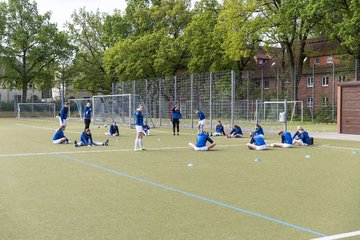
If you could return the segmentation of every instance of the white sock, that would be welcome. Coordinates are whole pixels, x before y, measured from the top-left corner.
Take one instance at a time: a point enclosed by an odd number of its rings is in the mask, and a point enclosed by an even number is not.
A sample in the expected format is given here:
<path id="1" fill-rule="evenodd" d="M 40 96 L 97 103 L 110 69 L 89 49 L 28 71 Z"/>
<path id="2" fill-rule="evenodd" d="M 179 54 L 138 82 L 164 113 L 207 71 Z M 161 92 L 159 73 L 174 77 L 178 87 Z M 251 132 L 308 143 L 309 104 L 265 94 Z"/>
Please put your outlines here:
<path id="1" fill-rule="evenodd" d="M 139 139 L 139 142 L 140 148 L 143 148 L 143 144 L 142 139 Z"/>
<path id="2" fill-rule="evenodd" d="M 136 138 L 135 141 L 135 148 L 133 149 L 137 149 L 138 145 L 138 138 Z"/>

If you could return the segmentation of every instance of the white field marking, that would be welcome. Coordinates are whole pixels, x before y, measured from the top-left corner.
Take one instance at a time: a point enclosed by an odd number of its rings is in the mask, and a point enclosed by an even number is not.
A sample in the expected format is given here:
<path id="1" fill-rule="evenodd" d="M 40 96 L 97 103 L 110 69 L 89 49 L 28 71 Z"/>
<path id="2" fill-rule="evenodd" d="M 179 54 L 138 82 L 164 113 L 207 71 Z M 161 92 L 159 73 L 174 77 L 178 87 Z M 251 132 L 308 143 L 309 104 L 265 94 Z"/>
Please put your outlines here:
<path id="1" fill-rule="evenodd" d="M 360 150 L 359 148 L 342 147 L 331 146 L 327 145 L 319 145 L 319 147 L 326 148 L 334 149 L 347 150 Z"/>
<path id="2" fill-rule="evenodd" d="M 30 153 L 26 153 L 6 154 L 0 154 L 0 158 L 11 157 L 32 156 L 50 155 L 67 154 L 88 153 L 96 153 L 125 152 L 134 152 L 134 150 L 132 149 L 121 149 L 113 150 L 109 149 L 111 150 L 99 150 L 75 151 L 55 152 L 50 152 Z M 146 151 L 157 151 L 168 150 L 183 149 L 187 149 L 191 150 L 190 147 L 186 146 L 187 147 L 175 147 L 155 148 L 146 148 Z M 218 145 L 221 147 L 235 147 L 244 146 L 246 145 Z M 89 148 L 85 146 L 84 146 L 81 148 Z M 91 148 L 96 148 L 96 146 L 94 147 Z M 101 147 L 102 146 L 97 146 L 99 147 Z"/>
<path id="3" fill-rule="evenodd" d="M 18 126 L 29 127 L 34 128 L 47 130 L 56 131 L 58 128 L 55 129 L 46 127 L 42 127 L 30 125 L 22 124 L 15 124 Z M 71 133 L 81 134 L 81 132 L 69 131 L 65 131 Z"/>
<path id="4" fill-rule="evenodd" d="M 355 236 L 360 236 L 360 231 L 355 231 L 353 232 L 345 233 L 329 236 L 313 239 L 310 240 L 329 240 L 342 239 Z"/>

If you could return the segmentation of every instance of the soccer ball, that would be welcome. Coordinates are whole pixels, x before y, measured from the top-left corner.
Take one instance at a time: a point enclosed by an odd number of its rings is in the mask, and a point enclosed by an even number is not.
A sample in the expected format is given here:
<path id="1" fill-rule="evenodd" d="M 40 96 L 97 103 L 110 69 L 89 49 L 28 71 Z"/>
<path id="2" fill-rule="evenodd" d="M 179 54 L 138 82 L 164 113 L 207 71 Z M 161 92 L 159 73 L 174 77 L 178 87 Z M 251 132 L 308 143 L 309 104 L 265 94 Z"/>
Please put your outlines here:
<path id="1" fill-rule="evenodd" d="M 98 128 L 100 128 L 100 125 L 97 125 Z"/>
<path id="2" fill-rule="evenodd" d="M 105 123 L 104 127 L 107 128 L 107 125 Z"/>

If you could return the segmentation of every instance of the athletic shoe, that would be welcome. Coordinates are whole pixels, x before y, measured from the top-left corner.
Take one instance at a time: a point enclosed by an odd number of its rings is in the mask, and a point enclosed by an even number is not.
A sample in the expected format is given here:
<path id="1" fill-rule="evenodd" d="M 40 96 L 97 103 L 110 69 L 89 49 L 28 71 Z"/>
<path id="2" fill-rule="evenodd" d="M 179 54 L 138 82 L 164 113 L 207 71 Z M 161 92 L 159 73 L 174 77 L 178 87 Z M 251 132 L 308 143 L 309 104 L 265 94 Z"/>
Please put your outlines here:
<path id="1" fill-rule="evenodd" d="M 69 141 L 66 137 L 66 145 L 67 143 L 68 145 Z"/>
<path id="2" fill-rule="evenodd" d="M 75 139 L 74 143 L 75 147 L 78 147 L 77 142 Z"/>
<path id="3" fill-rule="evenodd" d="M 146 150 L 145 148 L 140 148 L 141 151 Z"/>
<path id="4" fill-rule="evenodd" d="M 109 140 L 107 139 L 104 144 L 106 146 L 108 146 Z"/>
<path id="5" fill-rule="evenodd" d="M 179 133 L 176 134 L 179 135 Z"/>

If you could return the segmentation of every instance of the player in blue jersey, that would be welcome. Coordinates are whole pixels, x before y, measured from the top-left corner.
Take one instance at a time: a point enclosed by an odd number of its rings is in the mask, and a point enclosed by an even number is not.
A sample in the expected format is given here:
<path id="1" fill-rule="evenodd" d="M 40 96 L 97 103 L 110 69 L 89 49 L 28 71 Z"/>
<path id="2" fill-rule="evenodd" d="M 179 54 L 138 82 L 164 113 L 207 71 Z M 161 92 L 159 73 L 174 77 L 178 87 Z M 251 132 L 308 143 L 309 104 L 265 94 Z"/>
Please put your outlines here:
<path id="1" fill-rule="evenodd" d="M 93 141 L 91 132 L 89 128 L 86 128 L 83 132 L 80 137 L 80 141 L 79 142 L 75 141 L 74 142 L 75 147 L 86 146 L 108 146 L 109 140 L 106 140 L 104 143 L 100 142 L 95 142 Z"/>
<path id="2" fill-rule="evenodd" d="M 65 103 L 62 107 L 59 114 L 59 118 L 60 126 L 64 125 L 65 126 L 67 125 L 67 121 L 66 123 L 69 108 L 69 104 L 70 103 L 66 102 Z"/>
<path id="3" fill-rule="evenodd" d="M 263 136 L 261 135 L 255 135 L 254 133 L 250 133 L 251 138 L 249 143 L 247 143 L 248 148 L 254 150 L 266 150 L 267 148 L 267 146 Z"/>
<path id="4" fill-rule="evenodd" d="M 206 118 L 203 112 L 199 110 L 196 110 L 195 113 L 199 118 L 198 127 L 197 125 L 198 131 L 198 133 L 202 133 L 204 131 L 204 127 L 206 120 Z"/>
<path id="5" fill-rule="evenodd" d="M 216 145 L 214 141 L 204 132 L 202 132 L 197 135 L 196 144 L 190 143 L 187 144 L 194 150 L 197 151 L 205 151 L 209 150 L 215 146 Z M 206 145 L 207 142 L 211 143 L 208 145 Z"/>
<path id="6" fill-rule="evenodd" d="M 104 133 L 106 134 L 104 135 L 115 136 L 119 136 L 119 129 L 115 121 L 110 125 L 109 131 Z"/>
<path id="7" fill-rule="evenodd" d="M 65 137 L 64 133 L 65 129 L 65 125 L 61 125 L 60 127 L 54 135 L 53 138 L 53 143 L 56 144 L 65 144 L 69 143 L 69 140 Z"/>
<path id="8" fill-rule="evenodd" d="M 290 132 L 279 131 L 281 132 L 277 133 L 280 135 L 281 139 L 281 143 L 278 143 L 270 144 L 270 146 L 277 147 L 287 148 L 291 148 L 293 145 L 293 140 Z"/>
<path id="9" fill-rule="evenodd" d="M 264 138 L 264 132 L 262 127 L 258 124 L 256 124 L 256 128 L 254 134 L 255 135 L 262 135 Z"/>
<path id="10" fill-rule="evenodd" d="M 150 127 L 147 123 L 147 121 L 144 121 L 143 132 L 145 136 L 149 136 L 151 132 L 150 131 Z"/>
<path id="11" fill-rule="evenodd" d="M 92 111 L 91 104 L 89 101 L 86 105 L 86 107 L 84 109 L 84 119 L 85 129 L 89 128 L 90 127 L 91 119 L 91 115 Z"/>
<path id="12" fill-rule="evenodd" d="M 308 133 L 302 127 L 298 126 L 297 129 L 298 131 L 294 134 L 293 139 L 293 143 L 297 145 L 304 146 L 310 145 L 311 143 L 310 137 Z"/>
<path id="13" fill-rule="evenodd" d="M 175 127 L 177 131 L 177 135 L 179 135 L 179 126 L 180 120 L 182 117 L 179 106 L 178 105 L 174 105 L 176 106 L 172 109 L 172 114 L 171 119 L 172 117 L 173 131 L 173 135 L 175 135 Z"/>
<path id="14" fill-rule="evenodd" d="M 211 133 L 211 136 L 217 136 L 226 135 L 224 131 L 224 128 L 220 120 L 218 120 L 218 122 L 216 126 L 216 131 L 213 133 Z"/>
<path id="15" fill-rule="evenodd" d="M 243 135 L 241 128 L 238 125 L 234 124 L 232 131 L 226 136 L 229 138 L 241 138 Z"/>
<path id="16" fill-rule="evenodd" d="M 144 107 L 141 103 L 136 110 L 135 117 L 135 121 L 136 135 L 134 151 L 140 150 L 144 150 L 143 143 L 144 130 L 143 129 L 144 124 L 142 112 L 144 108 Z"/>

